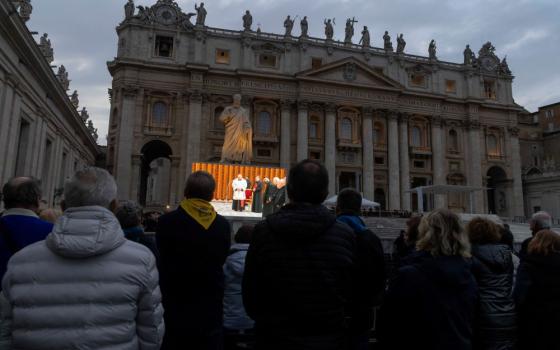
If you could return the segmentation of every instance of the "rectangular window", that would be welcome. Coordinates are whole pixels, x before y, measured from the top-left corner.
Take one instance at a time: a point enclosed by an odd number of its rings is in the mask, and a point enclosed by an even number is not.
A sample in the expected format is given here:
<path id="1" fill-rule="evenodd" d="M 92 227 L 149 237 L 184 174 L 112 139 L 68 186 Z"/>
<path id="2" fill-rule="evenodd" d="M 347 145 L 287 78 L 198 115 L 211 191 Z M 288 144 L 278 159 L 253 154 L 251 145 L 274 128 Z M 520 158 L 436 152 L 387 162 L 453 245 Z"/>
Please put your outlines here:
<path id="1" fill-rule="evenodd" d="M 309 156 L 310 159 L 319 160 L 321 160 L 321 152 L 317 151 L 310 151 Z"/>
<path id="2" fill-rule="evenodd" d="M 460 163 L 458 162 L 449 162 L 449 170 L 452 171 L 459 171 L 460 169 Z"/>
<path id="3" fill-rule="evenodd" d="M 455 93 L 456 91 L 456 81 L 454 80 L 446 80 L 446 92 L 449 93 Z"/>
<path id="4" fill-rule="evenodd" d="M 421 169 L 425 168 L 425 162 L 423 161 L 414 161 L 413 163 L 415 168 L 423 168 Z"/>
<path id="5" fill-rule="evenodd" d="M 258 64 L 263 67 L 274 68 L 276 68 L 277 57 L 275 55 L 269 54 L 260 54 L 258 57 Z"/>
<path id="6" fill-rule="evenodd" d="M 375 157 L 374 160 L 376 165 L 383 165 L 385 164 L 385 160 L 384 157 Z"/>
<path id="7" fill-rule="evenodd" d="M 269 149 L 257 149 L 257 156 L 259 157 L 266 158 L 270 158 L 271 156 L 271 150 Z"/>
<path id="8" fill-rule="evenodd" d="M 321 67 L 322 65 L 322 58 L 312 58 L 312 69 L 317 69 Z"/>
<path id="9" fill-rule="evenodd" d="M 487 99 L 496 100 L 496 95 L 495 82 L 493 81 L 485 80 L 484 83 L 484 97 Z"/>
<path id="10" fill-rule="evenodd" d="M 311 122 L 309 126 L 309 138 L 314 139 L 318 138 L 318 125 L 319 124 Z"/>
<path id="11" fill-rule="evenodd" d="M 29 146 L 30 140 L 30 130 L 31 126 L 30 123 L 23 119 L 21 119 L 20 124 L 18 143 L 17 150 L 15 172 L 15 176 L 21 176 L 25 175 L 25 165 L 27 158 L 27 151 Z"/>
<path id="12" fill-rule="evenodd" d="M 218 64 L 226 64 L 226 65 L 230 64 L 230 54 L 229 50 L 217 49 L 216 50 L 216 55 L 215 62 Z"/>
<path id="13" fill-rule="evenodd" d="M 425 87 L 426 81 L 425 76 L 421 74 L 410 74 L 410 84 L 413 86 L 421 87 Z"/>
<path id="14" fill-rule="evenodd" d="M 161 36 L 157 35 L 159 36 L 156 36 L 155 49 L 155 55 L 161 57 L 172 57 L 173 53 L 173 45 L 174 41 L 173 37 Z"/>
<path id="15" fill-rule="evenodd" d="M 60 188 L 64 186 L 64 184 L 66 177 L 66 173 L 67 157 L 67 153 L 64 153 L 64 151 L 62 157 L 61 170 L 59 179 L 59 183 L 58 185 Z"/>

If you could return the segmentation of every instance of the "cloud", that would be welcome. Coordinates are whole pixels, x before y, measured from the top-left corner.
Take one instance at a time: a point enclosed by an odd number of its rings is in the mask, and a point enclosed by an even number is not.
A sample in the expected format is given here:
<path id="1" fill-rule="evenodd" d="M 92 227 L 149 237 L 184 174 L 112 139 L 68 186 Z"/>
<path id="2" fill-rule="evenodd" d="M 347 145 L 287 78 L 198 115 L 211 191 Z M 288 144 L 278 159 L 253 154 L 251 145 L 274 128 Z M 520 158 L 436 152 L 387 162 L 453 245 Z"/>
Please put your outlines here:
<path id="1" fill-rule="evenodd" d="M 560 33 L 560 7 L 557 0 L 480 0 L 458 1 L 424 0 L 323 0 L 312 1 L 290 0 L 206 0 L 208 26 L 238 30 L 242 29 L 241 17 L 246 9 L 250 9 L 254 19 L 254 28 L 260 23 L 264 31 L 282 33 L 284 29 L 282 24 L 286 15 L 308 15 L 311 36 L 324 37 L 323 19 L 336 17 L 335 38 L 341 40 L 344 36 L 344 20 L 355 15 L 359 26 L 367 25 L 370 29 L 373 46 L 382 46 L 382 35 L 387 29 L 395 42 L 397 33 L 404 33 L 408 53 L 426 56 L 429 40 L 436 39 L 439 59 L 462 63 L 462 52 L 467 42 L 476 51 L 485 42 L 490 40 L 496 47 L 500 58 L 507 53 L 510 66 L 516 78 L 513 84 L 515 101 L 534 111 L 538 106 L 560 100 L 560 74 L 554 74 L 560 52 L 560 36 L 553 33 Z M 30 31 L 48 32 L 54 46 L 56 63 L 66 65 L 71 81 L 71 91 L 78 89 L 82 106 L 86 106 L 99 131 L 100 142 L 105 143 L 110 105 L 106 90 L 111 86 L 111 78 L 105 62 L 113 59 L 117 50 L 117 36 L 114 29 L 123 18 L 125 0 L 33 0 L 33 16 L 28 23 Z M 201 0 L 178 0 L 183 12 L 194 12 L 194 3 Z M 153 5 L 157 0 L 135 0 L 136 5 Z M 293 31 L 299 34 L 299 25 Z M 357 34 L 353 41 L 360 40 Z"/>
<path id="2" fill-rule="evenodd" d="M 535 41 L 538 41 L 545 38 L 549 36 L 550 33 L 545 29 L 528 29 L 520 38 L 508 43 L 503 46 L 503 51 L 507 52 L 511 52 L 519 49 L 525 46 L 530 43 L 533 45 Z"/>

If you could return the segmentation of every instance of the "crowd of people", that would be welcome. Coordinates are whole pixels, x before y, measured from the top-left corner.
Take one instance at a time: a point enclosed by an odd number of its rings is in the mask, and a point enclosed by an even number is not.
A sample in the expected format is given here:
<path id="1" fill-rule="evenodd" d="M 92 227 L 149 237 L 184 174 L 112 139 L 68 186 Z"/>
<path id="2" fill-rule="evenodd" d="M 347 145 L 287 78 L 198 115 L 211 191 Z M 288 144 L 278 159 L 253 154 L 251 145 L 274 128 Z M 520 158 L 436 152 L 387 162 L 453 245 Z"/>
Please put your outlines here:
<path id="1" fill-rule="evenodd" d="M 396 266 L 389 270 L 381 242 L 360 217 L 362 198 L 354 189 L 344 189 L 338 195 L 335 214 L 322 205 L 328 194 L 328 172 L 321 163 L 306 159 L 290 169 L 287 182 L 274 178 L 271 186 L 260 185 L 265 209 L 269 195 L 276 196 L 282 189 L 289 200 L 280 203 L 256 226 L 243 225 L 232 238 L 230 224 L 210 204 L 217 183 L 209 173 L 199 171 L 188 176 L 181 205 L 162 216 L 143 217 L 142 208 L 132 201 L 117 202 L 117 184 L 107 171 L 93 167 L 80 170 L 65 185 L 61 213 L 51 211 L 40 217 L 41 185 L 34 177 L 14 177 L 2 189 L 5 210 L 0 218 L 0 276 L 3 282 L 0 297 L 0 349 L 187 349 L 214 350 L 248 348 L 275 350 L 447 349 L 560 349 L 554 331 L 560 316 L 560 235 L 551 230 L 551 218 L 546 212 L 535 213 L 530 222 L 532 237 L 525 241 L 519 254 L 513 252 L 513 237 L 508 228 L 479 216 L 464 225 L 456 214 L 446 209 L 437 209 L 424 216 L 409 218 L 406 230 L 395 243 Z M 149 234 L 146 225 L 154 226 L 155 234 Z"/>
<path id="2" fill-rule="evenodd" d="M 266 177 L 261 181 L 260 176 L 256 176 L 253 184 L 248 177 L 243 177 L 242 173 L 238 175 L 232 182 L 232 210 L 241 212 L 246 211 L 250 205 L 251 212 L 257 213 L 262 213 L 263 216 L 267 216 L 276 212 L 287 203 L 287 194 L 286 189 L 287 179 L 275 177 L 271 180 Z"/>

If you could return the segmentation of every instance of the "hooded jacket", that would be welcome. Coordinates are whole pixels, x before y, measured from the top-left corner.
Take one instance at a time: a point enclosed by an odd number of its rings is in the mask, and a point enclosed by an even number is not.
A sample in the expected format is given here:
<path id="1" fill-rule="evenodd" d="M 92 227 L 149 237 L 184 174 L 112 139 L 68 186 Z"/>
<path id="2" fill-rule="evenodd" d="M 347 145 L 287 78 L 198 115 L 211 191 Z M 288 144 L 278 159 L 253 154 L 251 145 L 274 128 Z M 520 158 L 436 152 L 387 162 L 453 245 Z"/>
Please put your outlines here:
<path id="1" fill-rule="evenodd" d="M 472 349 L 473 326 L 477 299 L 477 291 L 475 279 L 471 272 L 472 260 L 458 256 L 443 256 L 435 257 L 427 252 L 422 251 L 414 253 L 407 260 L 408 265 L 400 267 L 395 277 L 391 282 L 384 305 L 381 308 L 378 326 L 380 339 L 384 349 L 397 349 L 468 350 Z M 406 325 L 403 332 L 403 321 Z"/>
<path id="2" fill-rule="evenodd" d="M 484 245 L 473 245 L 472 250 L 474 261 L 474 274 L 478 285 L 479 301 L 475 334 L 476 347 L 482 349 L 513 349 L 516 337 L 516 318 L 515 305 L 512 294 L 513 282 L 513 265 L 511 249 L 507 245 L 497 244 L 486 244 Z"/>
<path id="3" fill-rule="evenodd" d="M 243 299 L 248 315 L 256 321 L 257 345 L 265 349 L 340 349 L 343 335 L 347 328 L 346 319 L 352 300 L 352 289 L 356 266 L 355 250 L 356 246 L 354 233 L 347 225 L 337 222 L 335 217 L 324 206 L 291 203 L 284 206 L 278 213 L 268 216 L 266 221 L 256 226 L 251 244 L 247 255 L 243 283 Z"/>
<path id="4" fill-rule="evenodd" d="M 254 327 L 254 321 L 248 317 L 244 308 L 242 298 L 242 280 L 244 272 L 246 254 L 250 244 L 237 243 L 232 246 L 229 254 L 224 265 L 225 284 L 224 299 L 223 305 L 224 309 L 224 327 L 233 330 L 246 330 Z"/>
<path id="5" fill-rule="evenodd" d="M 55 349 L 113 349 L 130 350 L 159 349 L 164 334 L 163 314 L 155 258 L 148 248 L 125 239 L 117 218 L 109 211 L 101 206 L 69 208 L 57 222 L 52 233 L 48 235 L 45 241 L 35 243 L 15 254 L 8 264 L 8 269 L 3 281 L 3 290 L 10 307 L 6 317 L 11 320 L 12 350 Z"/>

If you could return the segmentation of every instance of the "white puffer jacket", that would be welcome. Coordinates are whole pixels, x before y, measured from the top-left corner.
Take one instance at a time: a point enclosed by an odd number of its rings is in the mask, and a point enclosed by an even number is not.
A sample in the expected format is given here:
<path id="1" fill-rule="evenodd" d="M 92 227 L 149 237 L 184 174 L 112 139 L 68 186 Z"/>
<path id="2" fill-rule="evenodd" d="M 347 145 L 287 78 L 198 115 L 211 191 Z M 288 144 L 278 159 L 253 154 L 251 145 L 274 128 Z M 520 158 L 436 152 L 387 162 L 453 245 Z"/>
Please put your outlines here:
<path id="1" fill-rule="evenodd" d="M 12 349 L 32 350 L 37 349 L 109 349 L 130 350 L 159 349 L 164 334 L 163 311 L 158 281 L 158 273 L 154 257 L 148 248 L 125 239 L 118 221 L 110 211 L 101 207 L 81 207 L 68 209 L 57 222 L 51 234 L 43 241 L 29 246 L 12 257 L 2 284 L 9 310 L 1 310 L 5 322 L 11 322 Z"/>

